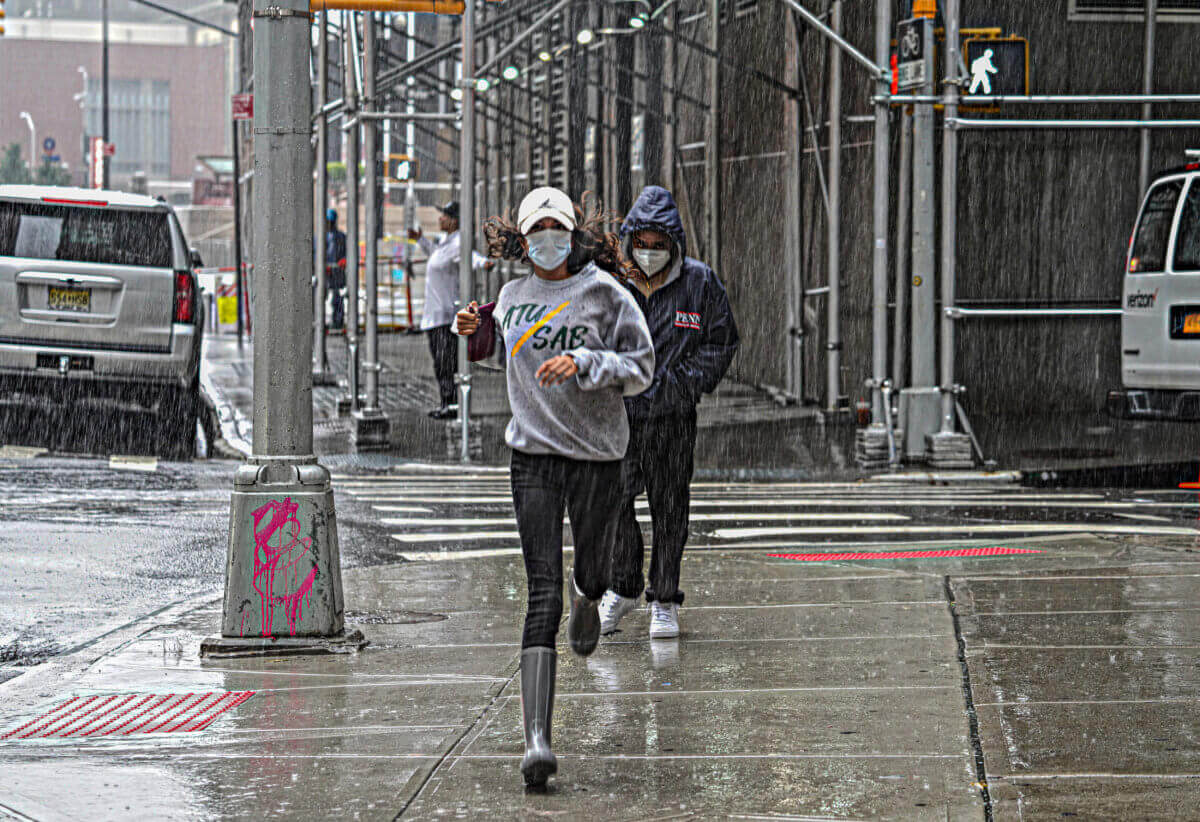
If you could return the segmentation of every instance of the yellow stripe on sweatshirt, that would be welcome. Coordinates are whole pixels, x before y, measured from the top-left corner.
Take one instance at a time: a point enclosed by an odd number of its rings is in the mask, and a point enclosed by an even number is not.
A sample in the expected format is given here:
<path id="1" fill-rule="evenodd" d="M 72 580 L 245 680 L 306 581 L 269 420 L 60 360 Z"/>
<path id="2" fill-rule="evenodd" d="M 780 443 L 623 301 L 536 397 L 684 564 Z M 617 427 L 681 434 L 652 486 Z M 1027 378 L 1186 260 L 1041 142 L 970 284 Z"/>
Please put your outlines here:
<path id="1" fill-rule="evenodd" d="M 525 332 L 514 346 L 510 356 L 515 357 L 524 344 L 535 334 L 537 330 L 547 323 L 555 316 L 568 306 L 570 305 L 570 301 L 566 301 L 551 311 L 535 323 Z"/>

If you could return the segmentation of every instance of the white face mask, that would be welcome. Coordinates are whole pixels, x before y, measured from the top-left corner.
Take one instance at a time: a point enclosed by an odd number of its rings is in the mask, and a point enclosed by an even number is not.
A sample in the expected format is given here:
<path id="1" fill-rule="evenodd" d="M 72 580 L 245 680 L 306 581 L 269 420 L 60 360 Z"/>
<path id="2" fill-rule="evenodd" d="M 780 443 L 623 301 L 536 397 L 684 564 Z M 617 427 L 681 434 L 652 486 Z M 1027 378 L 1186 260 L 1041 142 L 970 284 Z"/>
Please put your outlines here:
<path id="1" fill-rule="evenodd" d="M 647 276 L 653 276 L 660 272 L 671 260 L 671 251 L 663 249 L 649 249 L 635 248 L 632 252 L 635 261 Z"/>
<path id="2" fill-rule="evenodd" d="M 558 268 L 568 257 L 571 251 L 571 232 L 564 230 L 545 229 L 526 236 L 529 258 L 536 266 L 546 271 L 551 271 Z"/>

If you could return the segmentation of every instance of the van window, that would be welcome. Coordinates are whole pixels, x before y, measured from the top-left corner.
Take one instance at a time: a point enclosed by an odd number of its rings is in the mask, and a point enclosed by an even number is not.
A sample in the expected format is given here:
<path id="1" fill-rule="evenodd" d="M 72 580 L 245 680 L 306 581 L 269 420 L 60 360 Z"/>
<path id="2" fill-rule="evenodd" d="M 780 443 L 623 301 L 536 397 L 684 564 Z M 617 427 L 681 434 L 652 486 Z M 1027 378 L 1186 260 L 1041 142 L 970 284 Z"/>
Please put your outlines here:
<path id="1" fill-rule="evenodd" d="M 1194 178 L 1182 207 L 1174 260 L 1174 271 L 1200 272 L 1200 178 Z"/>
<path id="2" fill-rule="evenodd" d="M 1136 233 L 1129 261 L 1129 273 L 1163 272 L 1165 266 L 1167 249 L 1176 206 L 1182 187 L 1182 181 L 1174 180 L 1159 185 L 1151 190 Z"/>
<path id="3" fill-rule="evenodd" d="M 20 202 L 0 202 L 0 256 L 146 267 L 172 268 L 172 240 L 166 212 L 71 206 Z"/>

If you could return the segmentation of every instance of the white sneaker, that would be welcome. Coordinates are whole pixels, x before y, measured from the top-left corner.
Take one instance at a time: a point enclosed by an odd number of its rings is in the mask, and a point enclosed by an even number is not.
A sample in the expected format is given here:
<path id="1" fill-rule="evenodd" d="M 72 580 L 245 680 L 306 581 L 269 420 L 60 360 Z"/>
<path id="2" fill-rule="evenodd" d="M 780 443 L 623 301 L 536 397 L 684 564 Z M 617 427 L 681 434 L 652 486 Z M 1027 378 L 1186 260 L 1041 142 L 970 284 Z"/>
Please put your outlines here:
<path id="1" fill-rule="evenodd" d="M 601 634 L 607 634 L 615 631 L 621 619 L 637 607 L 637 597 L 624 597 L 609 589 L 602 598 L 599 608 L 601 623 Z"/>
<path id="2" fill-rule="evenodd" d="M 663 603 L 655 601 L 650 604 L 651 620 L 649 635 L 651 639 L 675 638 L 679 636 L 680 632 L 678 620 L 678 605 L 674 603 Z"/>

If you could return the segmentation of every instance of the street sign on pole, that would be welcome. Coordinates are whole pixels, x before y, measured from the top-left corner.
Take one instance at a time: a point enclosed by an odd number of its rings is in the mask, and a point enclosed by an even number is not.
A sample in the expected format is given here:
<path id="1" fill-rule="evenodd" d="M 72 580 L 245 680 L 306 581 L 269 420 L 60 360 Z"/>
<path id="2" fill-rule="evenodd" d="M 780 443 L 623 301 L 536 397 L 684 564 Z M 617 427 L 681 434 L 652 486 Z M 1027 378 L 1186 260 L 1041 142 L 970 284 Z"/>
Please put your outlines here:
<path id="1" fill-rule="evenodd" d="M 240 93 L 232 95 L 232 119 L 237 120 L 253 120 L 253 99 L 254 95 L 251 93 Z"/>
<path id="2" fill-rule="evenodd" d="M 43 152 L 48 155 L 52 155 L 56 147 L 56 140 L 52 137 L 45 137 L 42 143 Z"/>
<path id="3" fill-rule="evenodd" d="M 115 144 L 111 143 L 104 143 L 103 146 L 103 156 L 107 157 L 111 157 L 115 155 L 116 148 Z"/>
<path id="4" fill-rule="evenodd" d="M 925 58 L 927 50 L 932 49 L 932 21 L 926 18 L 916 18 L 899 22 L 897 30 L 897 86 L 900 91 L 919 87 L 927 82 L 927 62 Z"/>
<path id="5" fill-rule="evenodd" d="M 103 137 L 90 137 L 88 154 L 89 170 L 89 184 L 91 188 L 99 189 L 103 188 Z"/>

